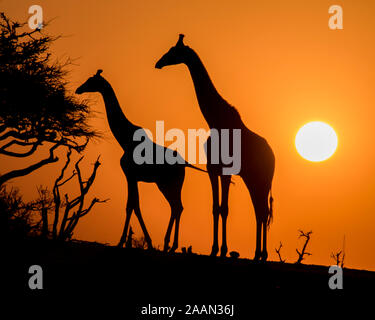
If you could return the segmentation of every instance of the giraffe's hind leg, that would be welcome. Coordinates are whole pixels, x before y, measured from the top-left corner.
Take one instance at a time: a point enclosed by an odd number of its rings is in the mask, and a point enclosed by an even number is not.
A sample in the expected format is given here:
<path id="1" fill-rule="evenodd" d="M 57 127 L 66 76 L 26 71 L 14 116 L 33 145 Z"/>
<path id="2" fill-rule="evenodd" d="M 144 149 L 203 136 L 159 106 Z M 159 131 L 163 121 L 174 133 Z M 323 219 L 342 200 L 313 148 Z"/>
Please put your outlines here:
<path id="1" fill-rule="evenodd" d="M 220 208 L 220 213 L 222 220 L 222 243 L 220 255 L 221 257 L 225 257 L 227 253 L 228 249 L 227 248 L 227 232 L 226 234 L 227 228 L 228 206 L 229 189 L 231 180 L 231 176 L 229 175 L 223 175 L 222 177 L 221 175 L 221 180 L 222 196 Z"/>
<path id="2" fill-rule="evenodd" d="M 257 229 L 260 228 L 257 231 L 257 237 L 261 238 L 261 234 L 260 230 L 262 230 L 263 234 L 262 241 L 263 246 L 262 251 L 258 243 L 259 247 L 257 247 L 256 256 L 259 260 L 259 258 L 264 261 L 267 260 L 268 255 L 267 250 L 267 223 L 269 211 L 268 202 L 268 193 L 264 192 L 257 195 L 256 205 L 254 202 L 254 206 L 257 222 Z"/>
<path id="3" fill-rule="evenodd" d="M 175 226 L 174 235 L 174 239 L 172 247 L 169 251 L 174 252 L 178 248 L 179 226 L 181 214 L 183 210 L 183 207 L 181 198 L 181 194 L 184 178 L 185 168 L 181 168 L 182 170 L 174 176 L 174 179 L 167 182 L 157 183 L 158 187 L 168 202 L 171 208 L 171 215 L 168 226 L 166 234 L 164 240 L 164 251 L 168 251 L 169 247 L 170 238 L 173 226 Z"/>
<path id="4" fill-rule="evenodd" d="M 167 251 L 170 249 L 171 252 L 174 252 L 178 247 L 178 241 L 179 229 L 180 217 L 183 210 L 181 199 L 179 200 L 175 199 L 177 200 L 172 199 L 169 202 L 171 209 L 171 214 L 166 234 L 164 240 L 164 247 L 163 251 Z M 169 247 L 169 244 L 173 225 L 175 225 L 175 229 L 174 240 L 172 248 Z M 168 190 L 167 193 L 166 197 L 169 196 Z"/>
<path id="5" fill-rule="evenodd" d="M 212 189 L 213 209 L 212 208 L 213 218 L 213 243 L 211 252 L 210 256 L 216 256 L 219 250 L 218 241 L 218 227 L 220 211 L 219 200 L 219 177 L 214 170 L 212 170 L 210 166 L 207 166 L 207 170 L 209 175 L 210 180 Z"/>
<path id="6" fill-rule="evenodd" d="M 166 234 L 164 238 L 164 246 L 163 251 L 166 252 L 170 249 L 169 245 L 171 233 L 173 227 L 174 221 L 175 223 L 175 218 L 171 207 L 171 214 Z"/>
<path id="7" fill-rule="evenodd" d="M 172 247 L 170 250 L 170 252 L 174 252 L 178 247 L 179 229 L 180 219 L 183 209 L 181 199 L 174 201 L 171 205 L 171 211 L 174 212 L 173 214 L 175 218 L 175 228 L 174 239 Z"/>
<path id="8" fill-rule="evenodd" d="M 257 217 L 256 218 L 256 246 L 254 259 L 255 261 L 259 261 L 261 257 L 261 240 L 262 224 L 261 220 Z"/>
<path id="9" fill-rule="evenodd" d="M 267 231 L 268 227 L 267 223 L 267 219 L 266 219 L 262 222 L 263 228 L 263 248 L 261 256 L 261 260 L 266 261 L 268 257 L 267 248 Z"/>
<path id="10" fill-rule="evenodd" d="M 244 181 L 250 193 L 252 201 L 254 208 L 256 219 L 256 247 L 254 260 L 266 260 L 268 256 L 267 249 L 267 223 L 269 214 L 268 199 L 269 192 L 270 188 L 267 184 L 263 183 L 255 183 L 248 179 L 244 178 Z M 262 237 L 262 230 L 263 232 L 263 240 Z M 263 241 L 263 249 L 262 246 L 262 239 Z"/>

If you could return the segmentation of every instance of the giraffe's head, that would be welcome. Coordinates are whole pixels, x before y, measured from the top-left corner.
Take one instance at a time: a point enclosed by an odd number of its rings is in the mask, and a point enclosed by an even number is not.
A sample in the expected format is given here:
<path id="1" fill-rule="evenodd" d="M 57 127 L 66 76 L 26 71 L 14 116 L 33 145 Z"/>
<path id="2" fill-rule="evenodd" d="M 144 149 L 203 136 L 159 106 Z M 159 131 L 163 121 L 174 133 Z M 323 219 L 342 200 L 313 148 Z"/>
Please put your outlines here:
<path id="1" fill-rule="evenodd" d="M 160 58 L 160 60 L 156 63 L 155 68 L 161 69 L 165 66 L 178 64 L 185 63 L 187 50 L 189 47 L 184 45 L 183 41 L 184 35 L 180 34 L 176 45 L 170 48 L 170 50 Z"/>
<path id="2" fill-rule="evenodd" d="M 91 77 L 84 83 L 81 86 L 76 89 L 75 93 L 77 94 L 81 94 L 87 92 L 101 92 L 106 81 L 104 79 L 100 74 L 104 71 L 99 69 L 95 75 Z"/>

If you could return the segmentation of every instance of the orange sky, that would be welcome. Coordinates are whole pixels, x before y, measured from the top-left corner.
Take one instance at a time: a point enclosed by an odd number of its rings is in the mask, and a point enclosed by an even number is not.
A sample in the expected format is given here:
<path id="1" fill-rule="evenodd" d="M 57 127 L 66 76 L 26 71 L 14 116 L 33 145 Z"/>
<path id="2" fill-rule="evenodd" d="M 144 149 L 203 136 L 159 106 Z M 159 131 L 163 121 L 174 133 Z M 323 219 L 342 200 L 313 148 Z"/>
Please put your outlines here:
<path id="1" fill-rule="evenodd" d="M 176 41 L 179 33 L 186 34 L 185 42 L 199 54 L 218 90 L 224 98 L 238 109 L 246 125 L 269 141 L 276 156 L 276 170 L 273 184 L 274 208 L 274 221 L 271 226 L 268 247 L 270 260 L 278 260 L 274 248 L 283 243 L 282 255 L 289 263 L 296 260 L 296 248 L 303 244 L 298 240 L 298 229 L 314 230 L 308 251 L 313 254 L 305 263 L 332 265 L 331 252 L 340 250 L 346 236 L 346 265 L 350 267 L 375 270 L 374 196 L 375 188 L 373 125 L 375 92 L 372 86 L 375 73 L 374 19 L 375 5 L 374 1 L 303 1 L 251 1 L 247 0 L 229 1 L 169 1 L 131 0 L 92 1 L 86 0 L 45 1 L 1 0 L 0 9 L 13 19 L 27 21 L 29 5 L 36 4 L 42 5 L 45 20 L 54 19 L 48 28 L 49 34 L 65 36 L 52 46 L 56 57 L 80 58 L 68 76 L 73 90 L 101 67 L 104 71 L 103 76 L 111 83 L 126 114 L 133 122 L 155 132 L 155 120 L 165 120 L 166 129 L 208 128 L 198 107 L 191 79 L 186 67 L 181 65 L 158 70 L 153 65 Z M 92 124 L 105 133 L 105 139 L 91 144 L 86 151 L 86 163 L 91 164 L 101 153 L 102 165 L 91 193 L 103 199 L 110 198 L 110 202 L 99 205 L 79 223 L 75 234 L 76 238 L 116 244 L 119 239 L 125 218 L 126 182 L 119 165 L 122 150 L 111 135 L 105 116 L 103 102 L 98 94 L 92 94 L 94 110 L 102 113 Z M 209 254 L 212 243 L 211 185 L 206 174 L 187 168 L 183 194 L 184 209 L 180 231 L 180 247 L 192 245 L 194 252 Z M 230 192 L 228 227 L 228 249 L 239 251 L 242 257 L 253 257 L 255 246 L 255 217 L 248 192 L 240 178 L 235 176 Z M 294 147 L 295 134 L 300 126 L 314 120 L 326 121 L 336 130 L 339 140 L 338 150 L 332 158 L 322 163 L 312 163 L 300 158 Z M 154 184 L 140 184 L 141 209 L 155 246 L 161 246 L 169 217 L 169 206 Z M 51 176 L 57 175 L 62 162 L 48 166 L 25 178 L 13 180 L 28 200 L 35 197 L 37 184 L 51 185 Z M 333 4 L 342 5 L 344 13 L 344 30 L 333 31 L 328 28 L 328 7 Z M 1 173 L 23 164 L 0 157 Z M 134 216 L 131 223 L 138 237 L 142 234 Z"/>

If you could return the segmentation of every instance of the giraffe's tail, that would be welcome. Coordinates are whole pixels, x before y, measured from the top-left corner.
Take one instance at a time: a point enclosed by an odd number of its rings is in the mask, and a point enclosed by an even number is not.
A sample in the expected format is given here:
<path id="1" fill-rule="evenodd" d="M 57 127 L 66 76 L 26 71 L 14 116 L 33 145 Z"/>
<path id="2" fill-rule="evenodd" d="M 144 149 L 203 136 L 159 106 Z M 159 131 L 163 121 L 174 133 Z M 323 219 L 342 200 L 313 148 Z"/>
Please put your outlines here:
<path id="1" fill-rule="evenodd" d="M 273 217 L 273 203 L 274 199 L 272 195 L 272 188 L 270 189 L 269 206 L 269 212 L 267 222 L 268 229 L 269 228 L 271 223 L 272 223 Z"/>

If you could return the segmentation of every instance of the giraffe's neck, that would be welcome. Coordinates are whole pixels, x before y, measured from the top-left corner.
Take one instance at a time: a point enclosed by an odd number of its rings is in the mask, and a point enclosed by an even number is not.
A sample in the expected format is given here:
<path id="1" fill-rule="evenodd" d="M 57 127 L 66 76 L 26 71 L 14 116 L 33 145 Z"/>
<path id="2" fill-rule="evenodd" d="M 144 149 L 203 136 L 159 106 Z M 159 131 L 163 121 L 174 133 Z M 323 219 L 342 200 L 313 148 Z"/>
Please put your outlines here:
<path id="1" fill-rule="evenodd" d="M 127 119 L 122 110 L 120 106 L 115 93 L 111 85 L 106 81 L 101 92 L 104 100 L 108 122 L 111 130 L 115 138 L 122 147 L 124 147 L 132 140 L 134 132 L 138 127 L 134 125 Z"/>
<path id="2" fill-rule="evenodd" d="M 189 48 L 188 58 L 187 58 L 185 63 L 189 69 L 194 85 L 197 98 L 201 111 L 207 122 L 210 128 L 218 127 L 219 125 L 218 120 L 223 113 L 221 109 L 229 107 L 228 103 L 221 97 L 211 80 L 207 71 L 201 60 L 197 54 L 193 50 Z"/>

